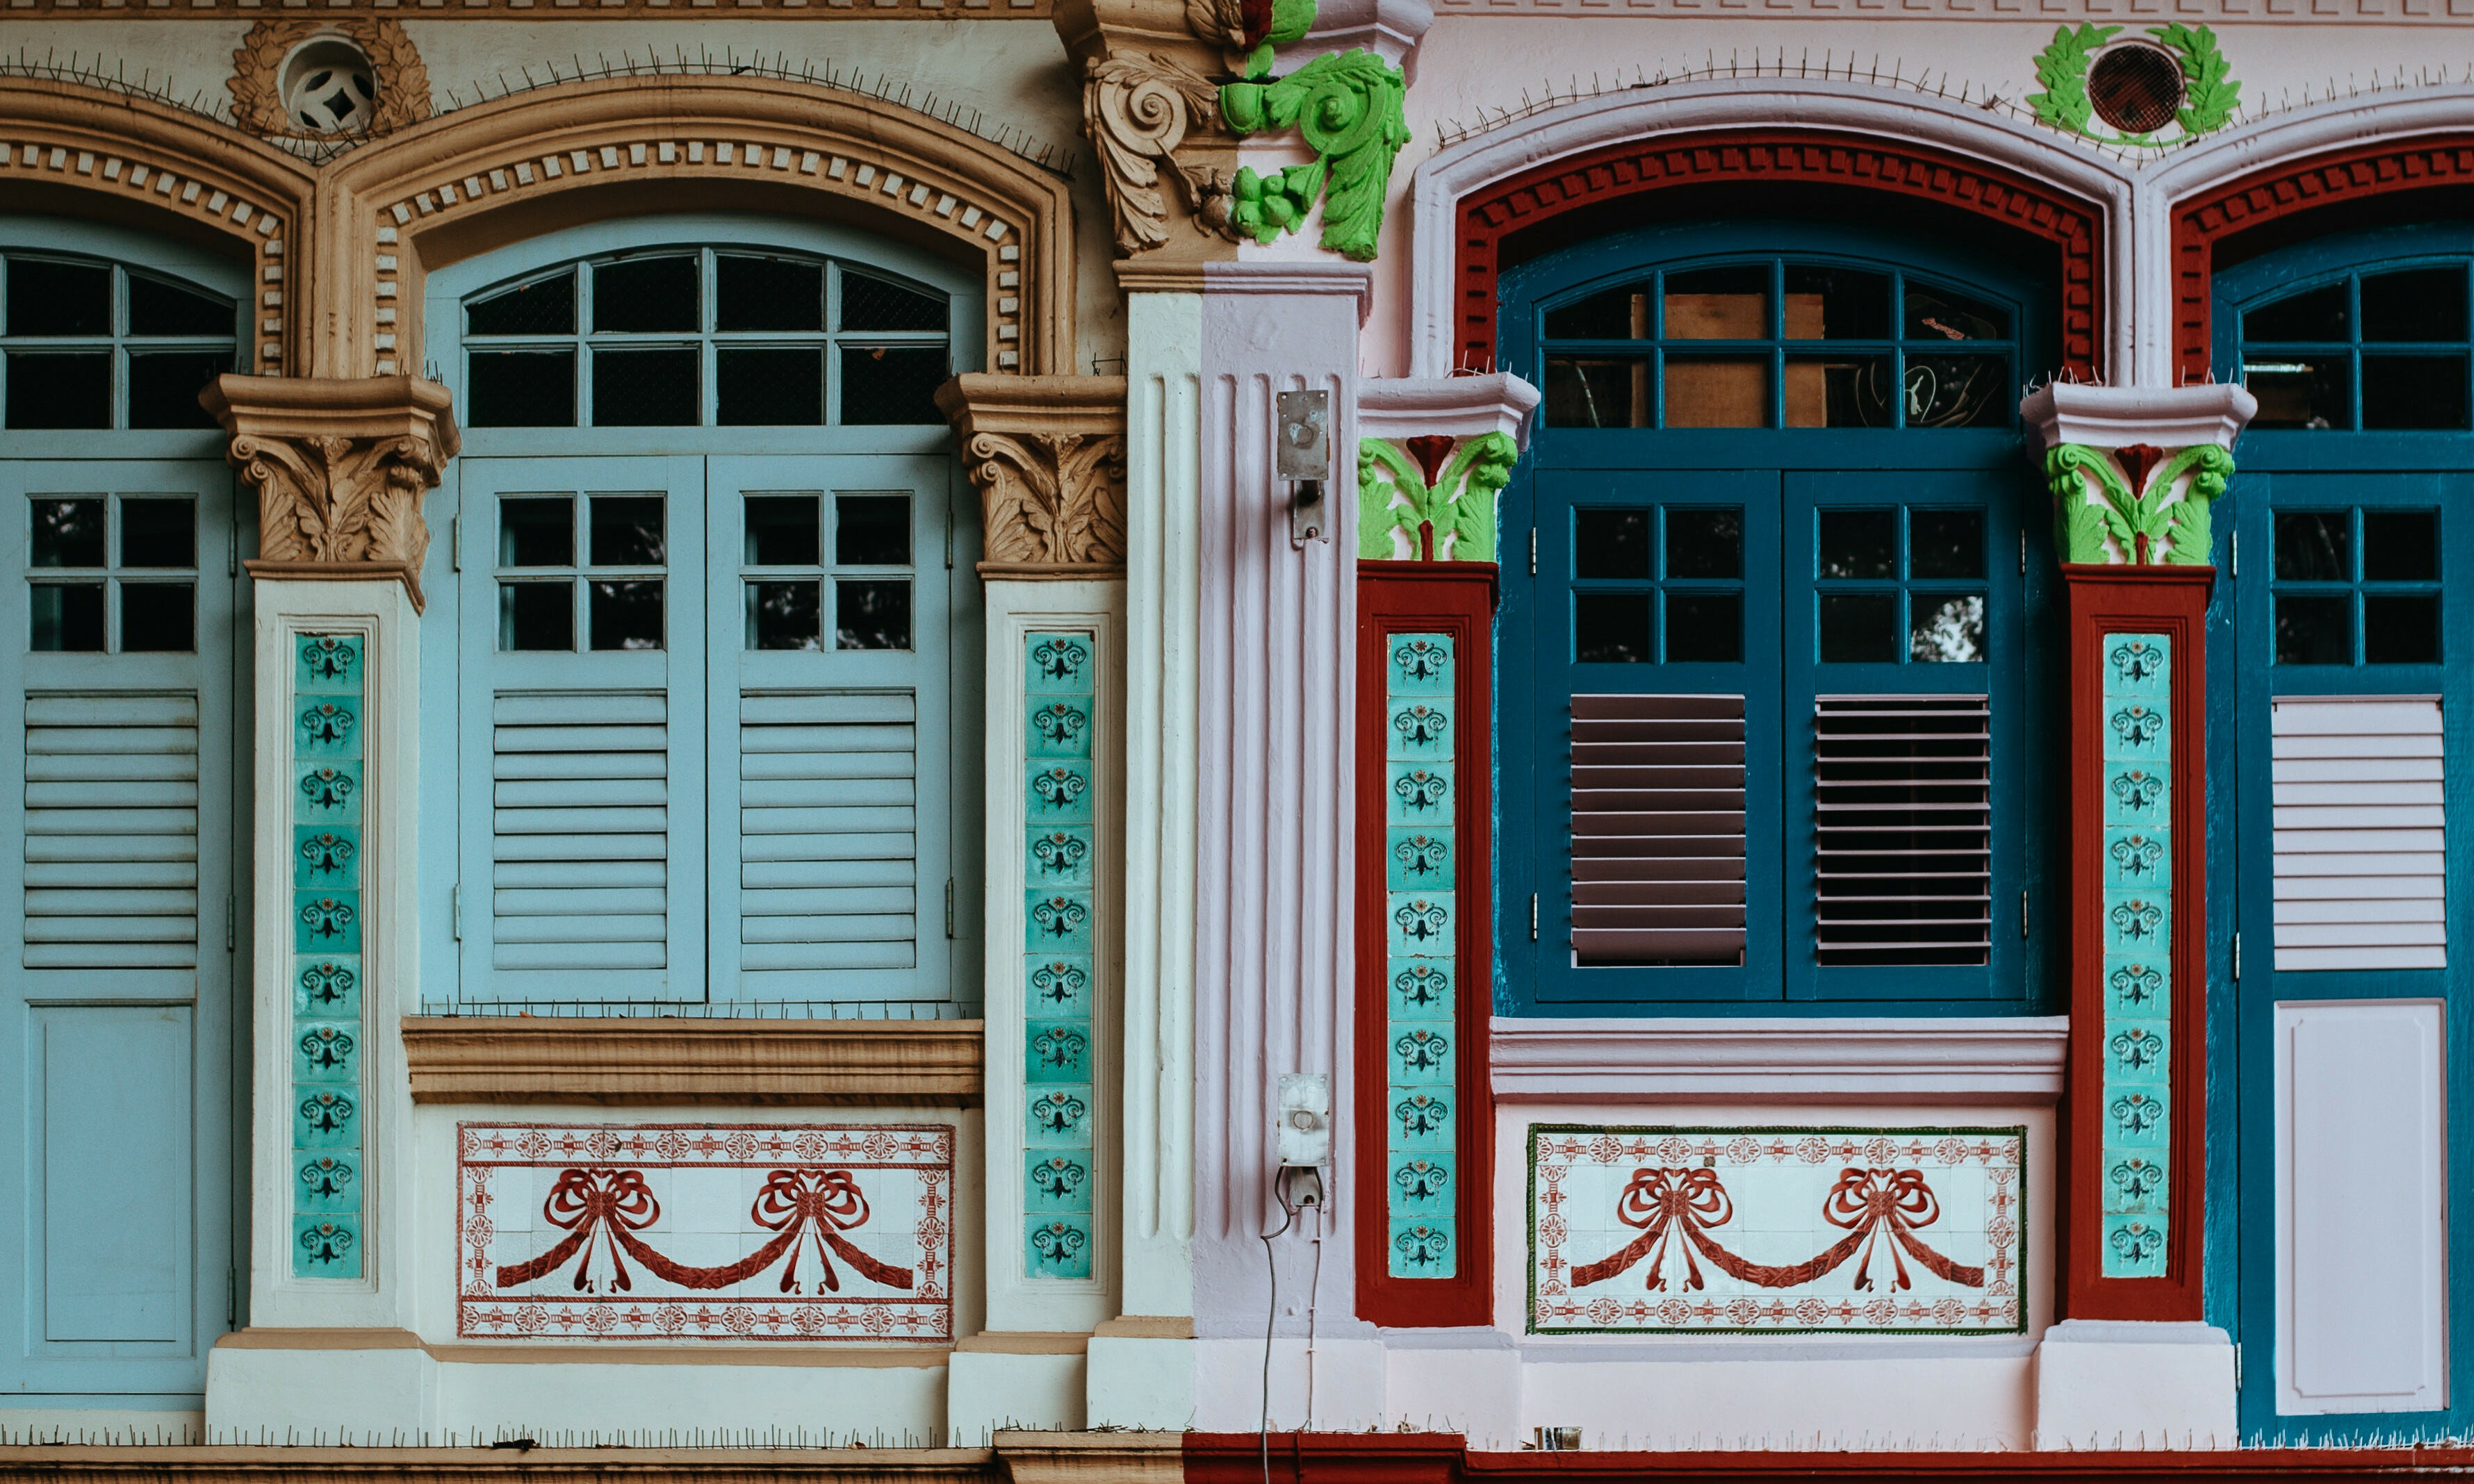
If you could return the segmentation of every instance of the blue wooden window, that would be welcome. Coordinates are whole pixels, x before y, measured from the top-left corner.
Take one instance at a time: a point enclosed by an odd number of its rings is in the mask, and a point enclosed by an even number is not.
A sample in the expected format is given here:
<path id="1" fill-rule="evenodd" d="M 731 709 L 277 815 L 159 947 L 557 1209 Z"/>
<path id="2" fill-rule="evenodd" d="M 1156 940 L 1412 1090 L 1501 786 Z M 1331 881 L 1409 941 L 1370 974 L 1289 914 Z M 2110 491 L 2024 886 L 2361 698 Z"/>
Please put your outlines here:
<path id="1" fill-rule="evenodd" d="M 2017 387 L 2049 340 L 2050 294 L 2031 275 L 1884 234 L 1777 225 L 1659 228 L 1593 242 L 1521 266 L 1504 276 L 1504 344 L 1510 364 L 1534 368 L 1547 394 L 1535 449 L 1502 501 L 1505 529 L 1535 528 L 1536 572 L 1507 577 L 1501 667 L 1503 731 L 1502 996 L 1515 1013 L 1644 1013 L 1660 1006 L 1932 1013 L 2033 1008 L 2045 993 L 2044 965 L 2024 942 L 2042 895 L 2044 818 L 2027 803 L 2050 761 L 2031 743 L 2045 700 L 2024 682 L 2042 656 L 2043 572 L 2025 559 L 2047 539 L 2021 508 L 2037 495 L 2016 461 Z"/>
<path id="2" fill-rule="evenodd" d="M 196 398 L 201 388 L 236 366 L 241 305 L 234 297 L 171 275 L 83 254 L 29 248 L 0 253 L 0 427 L 14 431 L 86 429 L 211 429 L 216 425 Z"/>

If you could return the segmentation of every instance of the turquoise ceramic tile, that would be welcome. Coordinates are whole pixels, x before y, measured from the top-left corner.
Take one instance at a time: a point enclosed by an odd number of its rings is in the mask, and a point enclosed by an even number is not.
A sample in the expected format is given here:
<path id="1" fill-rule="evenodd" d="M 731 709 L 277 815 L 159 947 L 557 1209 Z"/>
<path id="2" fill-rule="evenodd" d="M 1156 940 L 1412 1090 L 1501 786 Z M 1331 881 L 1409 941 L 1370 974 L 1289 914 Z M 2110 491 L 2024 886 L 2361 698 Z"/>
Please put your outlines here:
<path id="1" fill-rule="evenodd" d="M 361 817 L 361 764 L 352 761 L 335 762 L 298 762 L 294 770 L 295 785 L 292 803 L 296 823 L 322 826 L 341 824 L 357 825 Z"/>
<path id="2" fill-rule="evenodd" d="M 2163 955 L 2109 956 L 2104 962 L 2107 1014 L 2112 1017 L 2131 1018 L 2158 1018 L 2170 1014 L 2170 963 Z"/>
<path id="3" fill-rule="evenodd" d="M 2101 1162 L 2101 1209 L 2107 1213 L 2164 1213 L 2168 1206 L 2166 1151 L 2160 1148 L 2106 1148 Z"/>
<path id="4" fill-rule="evenodd" d="M 2111 1087 L 2105 1091 L 2103 1140 L 2106 1146 L 2146 1150 L 2166 1148 L 2170 1142 L 2170 1089 L 2162 1085 Z"/>
<path id="5" fill-rule="evenodd" d="M 1420 761 L 1448 760 L 1454 754 L 1453 703 L 1443 697 L 1400 696 L 1389 703 L 1386 734 L 1387 757 L 1393 760 Z"/>
<path id="6" fill-rule="evenodd" d="M 1454 662 L 1453 640 L 1449 635 L 1437 634 L 1395 634 L 1390 636 L 1387 693 L 1393 697 L 1420 696 L 1448 696 L 1452 693 Z"/>
<path id="7" fill-rule="evenodd" d="M 1094 703 L 1089 696 L 1032 695 L 1027 698 L 1025 732 L 1027 755 L 1032 758 L 1086 758 L 1091 756 Z"/>
<path id="8" fill-rule="evenodd" d="M 1455 831 L 1449 825 L 1435 826 L 1390 827 L 1386 832 L 1386 888 L 1395 891 L 1450 891 L 1455 883 Z"/>
<path id="9" fill-rule="evenodd" d="M 1086 1086 L 1042 1086 L 1026 1090 L 1026 1143 L 1037 1149 L 1089 1148 L 1092 1143 L 1091 1088 Z"/>
<path id="10" fill-rule="evenodd" d="M 2162 703 L 2170 697 L 2171 675 L 2170 635 L 2117 634 L 2106 636 L 2102 679 L 2103 694 L 2109 699 L 2149 699 Z"/>
<path id="11" fill-rule="evenodd" d="M 1450 1085 L 1456 1070 L 1454 1027 L 1445 1021 L 1403 1021 L 1389 1026 L 1387 1038 L 1388 1081 L 1395 1089 L 1415 1086 Z"/>
<path id="12" fill-rule="evenodd" d="M 1026 947 L 1032 951 L 1065 954 L 1088 954 L 1093 950 L 1092 896 L 1091 891 L 1033 890 L 1025 893 Z"/>
<path id="13" fill-rule="evenodd" d="M 1096 1180 L 1090 1150 L 1085 1149 L 1027 1151 L 1025 1155 L 1025 1199 L 1027 1211 L 1042 1214 L 1091 1212 Z"/>
<path id="14" fill-rule="evenodd" d="M 338 1086 L 357 1084 L 360 1030 L 359 1022 L 301 1021 L 293 1025 L 294 1073 L 295 1083 Z"/>
<path id="15" fill-rule="evenodd" d="M 1095 856 L 1094 827 L 1090 826 L 1043 826 L 1034 824 L 1027 828 L 1025 879 L 1032 888 L 1089 887 L 1094 883 Z"/>
<path id="16" fill-rule="evenodd" d="M 1394 1219 L 1390 1225 L 1388 1273 L 1395 1278 L 1436 1279 L 1454 1277 L 1456 1270 L 1455 1222 L 1449 1217 L 1430 1218 Z"/>
<path id="17" fill-rule="evenodd" d="M 1455 1147 L 1452 1098 L 1447 1089 L 1438 1088 L 1396 1091 L 1386 1094 L 1391 1105 L 1390 1144 L 1397 1152 L 1451 1152 Z"/>
<path id="18" fill-rule="evenodd" d="M 359 1210 L 362 1203 L 359 1156 L 356 1150 L 295 1154 L 294 1209 L 298 1212 L 320 1214 Z"/>
<path id="19" fill-rule="evenodd" d="M 2103 829 L 2103 883 L 2107 888 L 2165 891 L 2171 885 L 2171 854 L 2167 834 L 2156 828 L 2109 826 Z"/>
<path id="20" fill-rule="evenodd" d="M 1094 647 L 1089 634 L 1031 633 L 1025 636 L 1025 691 L 1041 695 L 1090 695 L 1094 690 Z"/>
<path id="21" fill-rule="evenodd" d="M 303 695 L 295 698 L 294 756 L 301 760 L 356 759 L 362 755 L 361 700 L 356 696 Z"/>
<path id="22" fill-rule="evenodd" d="M 1395 893 L 1387 894 L 1386 932 L 1389 953 L 1396 955 L 1443 955 L 1454 952 L 1454 898 L 1450 892 Z"/>
<path id="23" fill-rule="evenodd" d="M 1088 761 L 1044 760 L 1029 763 L 1025 773 L 1025 818 L 1034 829 L 1059 825 L 1089 824 L 1093 819 L 1094 801 L 1091 765 Z"/>
<path id="24" fill-rule="evenodd" d="M 1434 958 L 1394 957 L 1387 961 L 1386 970 L 1390 1018 L 1396 1019 L 1450 1019 L 1454 1014 L 1454 966 L 1449 959 Z"/>
<path id="25" fill-rule="evenodd" d="M 2171 1051 L 2170 1022 L 2163 1020 L 2106 1019 L 2104 1026 L 2104 1076 L 2107 1091 L 2119 1090 L 2132 1084 L 2156 1085 L 2167 1083 Z"/>
<path id="26" fill-rule="evenodd" d="M 1089 1083 L 1092 1079 L 1092 1022 L 1085 1020 L 1055 1021 L 1035 1019 L 1026 1026 L 1026 1078 L 1031 1083 Z"/>
<path id="27" fill-rule="evenodd" d="M 1419 1216 L 1450 1215 L 1454 1209 L 1454 1155 L 1450 1153 L 1399 1154 L 1391 1156 L 1387 1208 L 1395 1216 Z"/>
<path id="28" fill-rule="evenodd" d="M 1456 795 L 1453 784 L 1453 763 L 1388 763 L 1384 781 L 1387 825 L 1430 827 L 1450 826 L 1455 815 Z"/>
<path id="29" fill-rule="evenodd" d="M 2169 950 L 2171 929 L 2170 894 L 2159 891 L 2130 891 L 2107 890 L 2103 895 L 2102 946 L 2109 955 L 2162 956 Z"/>
<path id="30" fill-rule="evenodd" d="M 2171 823 L 2171 780 L 2164 765 L 2115 761 L 2105 769 L 2101 817 L 2107 826 L 2141 826 L 2161 841 Z"/>
<path id="31" fill-rule="evenodd" d="M 293 1219 L 293 1273 L 297 1278 L 355 1280 L 361 1277 L 363 1260 L 358 1215 L 349 1213 L 300 1214 Z"/>
<path id="32" fill-rule="evenodd" d="M 296 670 L 293 689 L 300 694 L 359 695 L 365 693 L 364 639 L 357 635 L 328 635 L 296 634 Z"/>
<path id="33" fill-rule="evenodd" d="M 331 1088 L 306 1088 L 294 1089 L 294 1149 L 318 1151 L 358 1148 L 359 1142 L 357 1096 L 351 1089 Z"/>
<path id="34" fill-rule="evenodd" d="M 322 890 L 352 886 L 357 883 L 360 843 L 358 826 L 294 826 L 293 872 L 296 889 Z"/>
<path id="35" fill-rule="evenodd" d="M 1032 954 L 1024 959 L 1027 1004 L 1032 1014 L 1046 1018 L 1088 1018 L 1092 1013 L 1093 960 L 1085 954 Z"/>
<path id="36" fill-rule="evenodd" d="M 360 959 L 355 955 L 308 955 L 295 958 L 293 976 L 293 1009 L 297 1017 L 356 1019 L 360 1015 Z"/>
<path id="37" fill-rule="evenodd" d="M 1026 1273 L 1033 1279 L 1088 1279 L 1091 1275 L 1092 1248 L 1091 1224 L 1088 1215 L 1073 1216 L 1034 1216 L 1026 1219 Z"/>
<path id="38" fill-rule="evenodd" d="M 336 953 L 358 953 L 361 943 L 360 895 L 355 889 L 320 892 L 294 892 L 293 922 L 296 951 L 303 954 Z"/>
<path id="39" fill-rule="evenodd" d="M 2167 1264 L 2168 1218 L 2162 1214 L 2104 1215 L 2100 1250 L 2100 1275 L 2109 1278 L 2164 1277 Z"/>
<path id="40" fill-rule="evenodd" d="M 2106 759 L 2151 763 L 2161 766 L 2170 758 L 2170 729 L 2168 712 L 2161 705 L 2141 701 L 2107 701 L 2103 730 L 2103 755 Z"/>

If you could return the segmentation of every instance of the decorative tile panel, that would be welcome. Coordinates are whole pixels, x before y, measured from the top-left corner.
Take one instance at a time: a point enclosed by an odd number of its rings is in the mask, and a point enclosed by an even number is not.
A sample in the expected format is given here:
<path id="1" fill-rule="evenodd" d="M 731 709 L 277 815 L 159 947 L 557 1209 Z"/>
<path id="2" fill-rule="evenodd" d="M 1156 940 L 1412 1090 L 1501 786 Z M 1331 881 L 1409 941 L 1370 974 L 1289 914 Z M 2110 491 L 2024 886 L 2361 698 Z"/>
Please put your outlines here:
<path id="1" fill-rule="evenodd" d="M 465 1123 L 458 1126 L 457 1335 L 469 1338 L 836 1342 L 944 1341 L 952 1337 L 951 1280 L 955 1134 L 948 1126 L 837 1125 L 572 1125 Z"/>
<path id="2" fill-rule="evenodd" d="M 1534 1333 L 1793 1332 L 1987 1334 L 2024 1332 L 2025 1129 L 1999 1128 L 1617 1127 L 1539 1125 L 1529 1131 L 1528 1330 Z"/>
<path id="3" fill-rule="evenodd" d="M 2168 1168 L 2172 980 L 2171 636 L 2163 634 L 2117 633 L 2101 636 L 2102 718 L 2098 789 L 2103 826 L 2100 943 L 2104 990 L 2099 1105 L 2104 1111 L 2099 1189 L 2101 1222 L 2098 1273 L 2105 1278 L 2148 1278 L 2164 1274 L 2170 1218 Z"/>
<path id="4" fill-rule="evenodd" d="M 1024 751 L 1025 947 L 1023 1272 L 1031 1279 L 1087 1280 L 1092 1275 L 1096 1050 L 1092 982 L 1096 938 L 1094 832 L 1095 643 L 1089 633 L 1032 633 L 1025 636 Z"/>
<path id="5" fill-rule="evenodd" d="M 363 1089 L 365 1030 L 359 983 L 362 936 L 361 782 L 365 710 L 366 639 L 357 635 L 295 634 L 291 743 L 295 776 L 291 913 L 293 1011 L 288 1041 L 292 1083 L 292 1273 L 296 1278 L 357 1280 L 365 1276 L 363 1150 L 368 1143 Z"/>
<path id="6" fill-rule="evenodd" d="M 1386 1271 L 1394 1278 L 1452 1278 L 1460 1271 L 1453 1185 L 1456 1014 L 1453 987 L 1457 954 L 1455 733 L 1453 701 L 1456 658 L 1450 634 L 1397 633 L 1387 636 L 1385 724 L 1385 925 L 1388 1021 L 1383 1034 L 1387 1075 L 1385 1136 L 1390 1171 Z"/>

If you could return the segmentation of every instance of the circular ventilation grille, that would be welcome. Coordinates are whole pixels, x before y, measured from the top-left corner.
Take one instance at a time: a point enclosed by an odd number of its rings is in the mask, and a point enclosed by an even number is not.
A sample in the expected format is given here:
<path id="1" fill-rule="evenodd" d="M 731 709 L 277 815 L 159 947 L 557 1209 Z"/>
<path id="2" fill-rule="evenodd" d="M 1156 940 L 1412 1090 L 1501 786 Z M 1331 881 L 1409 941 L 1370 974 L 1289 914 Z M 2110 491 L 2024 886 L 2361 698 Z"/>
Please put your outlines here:
<path id="1" fill-rule="evenodd" d="M 365 54 L 350 41 L 332 36 L 314 39 L 300 47 L 285 62 L 281 83 L 281 94 L 288 122 L 311 134 L 331 134 L 355 132 L 367 128 L 374 114 L 376 88 L 372 65 Z"/>
<path id="2" fill-rule="evenodd" d="M 2097 59 L 2090 71 L 2088 88 L 2093 108 L 2104 121 L 2124 133 L 2144 134 L 2159 130 L 2171 121 L 2184 100 L 2184 82 L 2178 59 L 2164 49 L 2143 43 L 2130 43 L 2109 50 Z"/>

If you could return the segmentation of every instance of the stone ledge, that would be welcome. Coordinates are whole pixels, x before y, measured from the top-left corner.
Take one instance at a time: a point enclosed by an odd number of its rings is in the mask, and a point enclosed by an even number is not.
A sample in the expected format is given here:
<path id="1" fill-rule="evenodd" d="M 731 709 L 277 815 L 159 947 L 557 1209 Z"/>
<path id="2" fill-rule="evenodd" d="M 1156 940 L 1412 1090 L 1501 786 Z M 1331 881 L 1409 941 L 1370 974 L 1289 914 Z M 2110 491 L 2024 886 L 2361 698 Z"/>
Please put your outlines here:
<path id="1" fill-rule="evenodd" d="M 978 1106 L 983 1090 L 982 1020 L 707 1020 L 630 1018 L 428 1017 L 405 1017 L 401 1027 L 413 1099 L 416 1103 L 667 1105 L 706 1103 L 761 1106 Z"/>

